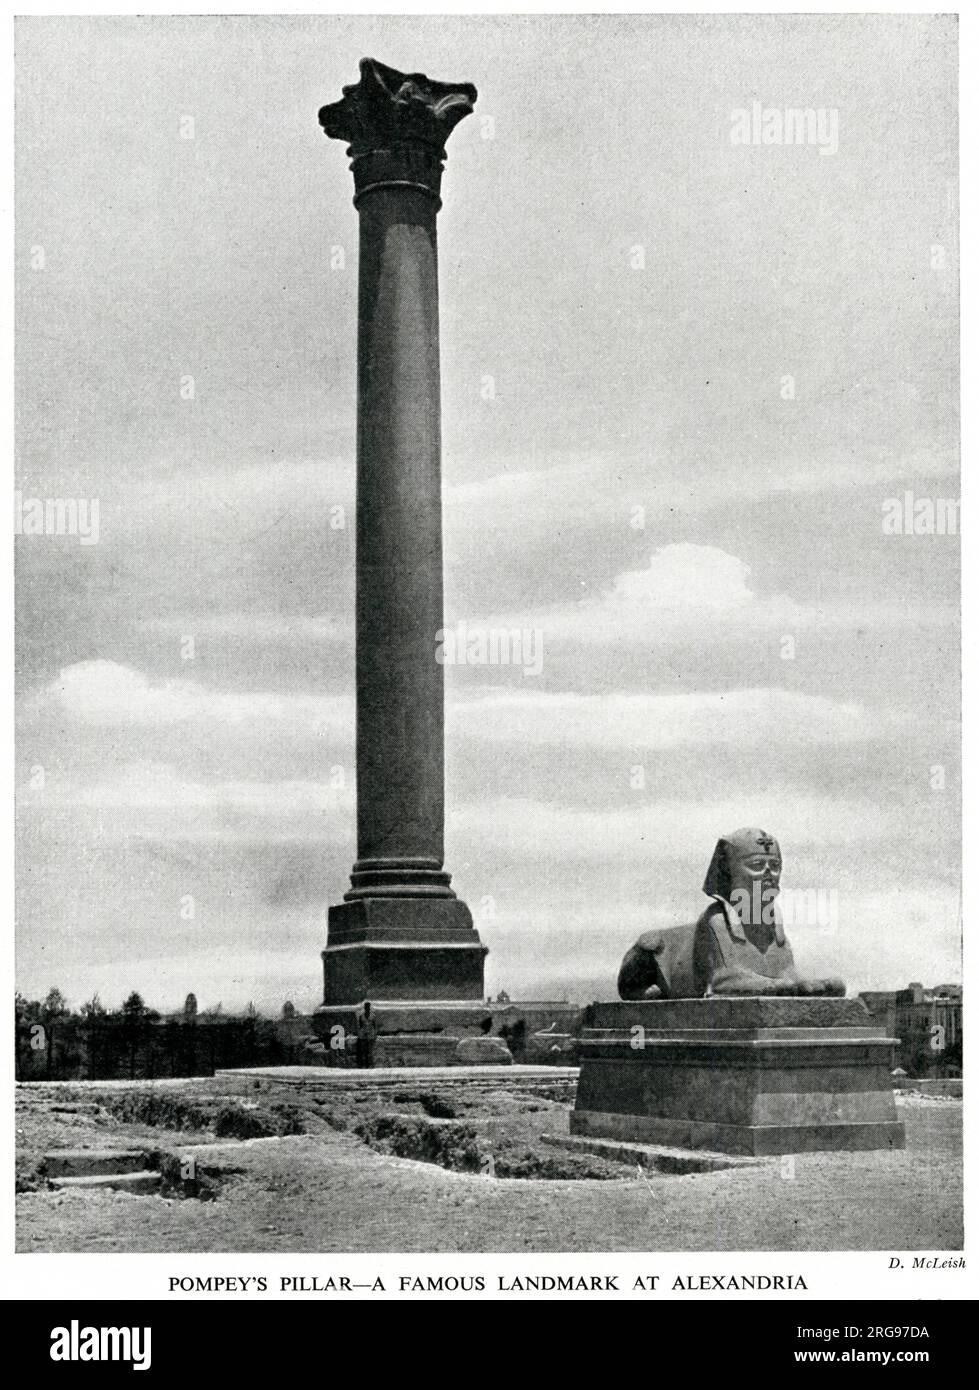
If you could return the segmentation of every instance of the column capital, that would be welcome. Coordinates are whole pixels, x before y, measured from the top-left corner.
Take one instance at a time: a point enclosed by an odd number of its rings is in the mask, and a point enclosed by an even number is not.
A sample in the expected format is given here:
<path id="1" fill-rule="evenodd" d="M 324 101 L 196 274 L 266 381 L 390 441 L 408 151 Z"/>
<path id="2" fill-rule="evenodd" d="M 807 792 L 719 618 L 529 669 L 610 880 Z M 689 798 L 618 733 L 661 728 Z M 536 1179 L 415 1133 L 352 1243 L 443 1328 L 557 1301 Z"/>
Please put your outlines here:
<path id="1" fill-rule="evenodd" d="M 473 85 L 435 82 L 422 74 L 403 74 L 369 57 L 360 61 L 360 81 L 343 89 L 342 100 L 320 108 L 319 121 L 327 137 L 347 141 L 355 180 L 355 204 L 371 189 L 388 187 L 414 188 L 438 199 L 446 141 L 453 128 L 472 111 L 478 94 Z"/>

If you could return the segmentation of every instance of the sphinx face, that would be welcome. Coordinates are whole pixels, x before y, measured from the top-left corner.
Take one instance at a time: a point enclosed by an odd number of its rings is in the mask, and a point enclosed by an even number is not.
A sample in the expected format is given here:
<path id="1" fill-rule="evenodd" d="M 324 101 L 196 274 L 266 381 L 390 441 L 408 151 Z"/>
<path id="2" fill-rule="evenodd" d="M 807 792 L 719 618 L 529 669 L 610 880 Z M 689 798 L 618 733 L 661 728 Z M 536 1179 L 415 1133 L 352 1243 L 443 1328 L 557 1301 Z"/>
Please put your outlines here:
<path id="1" fill-rule="evenodd" d="M 776 846 L 769 851 L 760 850 L 751 853 L 732 856 L 730 864 L 731 890 L 731 902 L 743 920 L 759 925 L 772 925 L 774 921 L 775 901 L 779 893 L 781 869 L 781 856 Z"/>

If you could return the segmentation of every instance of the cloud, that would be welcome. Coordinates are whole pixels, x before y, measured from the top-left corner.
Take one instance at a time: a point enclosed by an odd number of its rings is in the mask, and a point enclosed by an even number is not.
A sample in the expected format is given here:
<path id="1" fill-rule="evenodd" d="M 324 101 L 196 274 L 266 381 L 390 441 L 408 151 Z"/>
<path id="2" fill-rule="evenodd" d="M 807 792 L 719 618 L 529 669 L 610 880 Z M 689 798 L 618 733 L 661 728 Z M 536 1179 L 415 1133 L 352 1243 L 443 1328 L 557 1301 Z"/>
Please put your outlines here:
<path id="1" fill-rule="evenodd" d="M 594 809 L 526 798 L 456 801 L 450 807 L 446 825 L 457 859 L 512 863 L 516 861 L 641 863 L 651 852 L 685 856 L 696 845 L 707 856 L 721 830 L 743 824 L 773 825 L 794 853 L 807 846 L 878 843 L 894 836 L 900 815 L 867 798 L 798 793 L 798 789 L 772 785 L 763 792 L 723 788 L 715 799 L 653 798 L 648 791 L 636 791 L 636 803 Z M 20 815 L 88 809 L 117 814 L 101 819 L 99 833 L 101 837 L 159 836 L 173 842 L 183 839 L 253 839 L 338 842 L 351 833 L 354 822 L 354 789 L 340 768 L 334 780 L 199 780 L 185 775 L 170 764 L 138 759 L 95 779 L 48 778 L 43 790 L 21 796 Z"/>
<path id="2" fill-rule="evenodd" d="M 803 605 L 785 595 L 759 595 L 749 587 L 750 567 L 733 555 L 717 547 L 684 543 L 667 545 L 653 552 L 647 568 L 619 573 L 606 593 L 576 603 L 547 606 L 487 618 L 471 626 L 541 631 L 545 649 L 550 642 L 650 646 L 697 640 L 720 642 L 742 641 L 753 634 L 769 633 L 796 634 L 807 629 L 852 631 L 870 626 L 907 626 L 914 623 L 958 624 L 958 611 L 952 607 L 899 605 L 851 601 L 842 606 L 822 603 Z"/>
<path id="3" fill-rule="evenodd" d="M 243 815 L 275 816 L 281 813 L 296 814 L 348 811 L 352 805 L 352 796 L 345 786 L 319 781 L 288 780 L 265 782 L 255 780 L 223 781 L 206 784 L 185 779 L 169 764 L 142 761 L 127 764 L 112 777 L 74 789 L 66 795 L 66 803 L 131 809 L 166 807 L 178 809 L 232 810 Z M 52 800 L 57 801 L 59 795 L 56 783 L 52 791 Z"/>
<path id="4" fill-rule="evenodd" d="M 33 813 L 74 813 L 84 810 L 99 811 L 98 840 L 122 841 L 144 837 L 168 842 L 216 840 L 343 842 L 352 832 L 355 815 L 354 791 L 340 768 L 336 781 L 290 780 L 272 781 L 255 779 L 199 781 L 184 776 L 171 764 L 143 760 L 128 763 L 108 774 L 89 781 L 49 778 L 42 792 L 20 798 L 19 813 L 26 818 Z"/>
<path id="5" fill-rule="evenodd" d="M 471 531 L 489 531 L 515 546 L 539 544 L 542 538 L 560 534 L 580 544 L 584 534 L 613 524 L 630 525 L 636 505 L 645 508 L 646 524 L 681 510 L 687 514 L 709 511 L 730 502 L 743 502 L 746 494 L 746 473 L 750 470 L 750 495 L 754 499 L 854 492 L 861 488 L 888 490 L 913 481 L 939 480 L 953 485 L 959 473 L 955 448 L 919 448 L 900 456 L 884 450 L 879 458 L 820 452 L 819 458 L 781 460 L 776 467 L 769 461 L 740 458 L 730 461 L 688 457 L 690 449 L 680 440 L 674 456 L 556 454 L 548 468 L 526 468 L 519 459 L 482 480 L 447 488 L 445 497 L 446 525 L 450 536 Z"/>
<path id="6" fill-rule="evenodd" d="M 65 668 L 33 697 L 32 708 L 35 713 L 54 707 L 63 715 L 83 723 L 101 726 L 159 726 L 190 722 L 233 726 L 295 722 L 311 735 L 350 736 L 353 726 L 353 700 L 348 696 L 290 694 L 256 691 L 223 691 L 189 680 L 174 680 L 153 684 L 145 674 L 119 663 L 101 659 L 77 663 Z"/>
<path id="7" fill-rule="evenodd" d="M 728 609 L 748 602 L 755 597 L 746 583 L 751 568 L 736 557 L 716 547 L 686 543 L 665 546 L 652 554 L 648 569 L 623 573 L 616 578 L 609 600 L 627 610 L 632 607 L 648 610 Z"/>
<path id="8" fill-rule="evenodd" d="M 483 858 L 492 853 L 505 860 L 578 861 L 640 864 L 653 855 L 688 856 L 693 850 L 706 863 L 720 833 L 742 824 L 775 827 L 787 855 L 806 847 L 877 844 L 894 836 L 897 816 L 869 798 L 801 795 L 796 787 L 770 787 L 765 791 L 720 789 L 717 798 L 696 800 L 677 798 L 638 799 L 649 795 L 637 792 L 637 804 L 592 810 L 527 799 L 501 798 L 491 802 L 469 803 L 454 807 L 448 826 L 456 854 L 468 859 L 475 851 Z"/>
<path id="9" fill-rule="evenodd" d="M 453 697 L 446 709 L 450 736 L 518 745 L 658 749 L 719 745 L 751 747 L 773 743 L 846 743 L 877 738 L 887 731 L 890 722 L 859 704 L 776 688 L 751 688 L 727 691 L 668 694 L 583 694 L 500 689 L 476 698 Z M 353 697 L 252 691 L 223 692 L 189 680 L 153 682 L 143 673 L 113 661 L 93 660 L 67 667 L 34 697 L 33 711 L 52 711 L 89 726 L 153 728 L 184 724 L 198 725 L 203 738 L 211 725 L 239 731 L 249 741 L 259 729 L 264 737 L 329 738 L 345 744 L 352 738 L 354 716 Z"/>
<path id="10" fill-rule="evenodd" d="M 139 632 L 180 639 L 184 634 L 193 633 L 195 640 L 202 638 L 235 638 L 251 642 L 288 643 L 296 648 L 345 643 L 353 640 L 354 628 L 352 618 L 310 617 L 299 614 L 278 614 L 243 612 L 229 612 L 211 615 L 188 614 L 174 618 L 158 618 L 139 620 L 133 626 Z"/>
<path id="11" fill-rule="evenodd" d="M 254 465 L 211 468 L 201 464 L 182 468 L 167 476 L 127 476 L 119 465 L 110 472 L 111 486 L 104 489 L 101 501 L 106 539 L 122 538 L 144 546 L 148 534 L 191 531 L 205 545 L 233 542 L 239 544 L 274 531 L 287 544 L 291 532 L 346 523 L 353 516 L 355 473 L 353 458 L 276 457 Z"/>
<path id="12" fill-rule="evenodd" d="M 580 695 L 571 693 L 504 691 L 448 707 L 449 732 L 492 742 L 573 747 L 655 749 L 723 745 L 747 748 L 795 743 L 843 743 L 880 738 L 889 725 L 878 713 L 865 710 L 860 704 L 779 689 L 760 688 L 717 692 L 696 692 L 685 694 Z"/>

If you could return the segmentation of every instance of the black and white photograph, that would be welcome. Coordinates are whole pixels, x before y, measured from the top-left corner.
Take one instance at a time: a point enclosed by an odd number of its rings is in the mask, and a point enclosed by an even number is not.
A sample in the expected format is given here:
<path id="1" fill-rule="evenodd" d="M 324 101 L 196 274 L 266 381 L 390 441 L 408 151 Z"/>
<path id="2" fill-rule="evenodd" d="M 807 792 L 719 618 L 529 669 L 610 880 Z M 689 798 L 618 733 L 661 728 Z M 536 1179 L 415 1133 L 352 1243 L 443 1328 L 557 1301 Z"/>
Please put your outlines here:
<path id="1" fill-rule="evenodd" d="M 864 1297 L 964 1298 L 959 280 L 959 21 L 954 13 L 23 14 L 14 24 L 15 1077 L 16 1255 L 84 1257 L 172 1256 L 151 1297 L 193 1292 L 196 1256 L 318 1256 L 336 1273 L 344 1256 L 398 1257 L 406 1297 L 482 1266 L 449 1257 L 508 1257 L 474 1290 L 499 1297 L 593 1290 L 594 1256 L 637 1256 L 659 1283 L 604 1286 L 641 1299 L 708 1268 L 742 1295 L 844 1297 L 809 1256 L 874 1254 Z M 67 1333 L 57 1359 L 78 1359 L 79 1336 Z"/>

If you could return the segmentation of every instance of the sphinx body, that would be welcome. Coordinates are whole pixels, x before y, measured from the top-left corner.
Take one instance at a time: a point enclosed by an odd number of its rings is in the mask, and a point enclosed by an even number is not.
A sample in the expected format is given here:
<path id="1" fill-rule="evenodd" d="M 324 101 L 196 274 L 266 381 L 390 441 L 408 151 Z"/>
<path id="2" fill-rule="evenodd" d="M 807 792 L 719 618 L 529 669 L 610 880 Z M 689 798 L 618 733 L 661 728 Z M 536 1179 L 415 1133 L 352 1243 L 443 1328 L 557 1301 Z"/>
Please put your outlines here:
<path id="1" fill-rule="evenodd" d="M 625 956 L 619 973 L 618 988 L 621 999 L 668 998 L 697 998 L 713 995 L 801 995 L 844 994 L 840 981 L 799 979 L 789 942 L 776 940 L 773 928 L 743 925 L 743 939 L 737 939 L 731 931 L 723 904 L 709 906 L 696 923 L 644 933 Z"/>
<path id="2" fill-rule="evenodd" d="M 839 979 L 800 979 L 776 904 L 782 861 L 776 840 L 757 829 L 741 829 L 719 840 L 703 888 L 712 901 L 695 923 L 644 933 L 626 954 L 619 972 L 618 989 L 622 999 L 699 998 L 714 995 L 844 995 L 845 987 Z"/>

